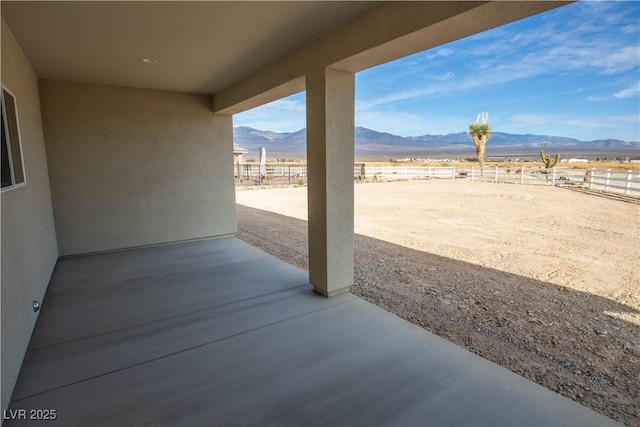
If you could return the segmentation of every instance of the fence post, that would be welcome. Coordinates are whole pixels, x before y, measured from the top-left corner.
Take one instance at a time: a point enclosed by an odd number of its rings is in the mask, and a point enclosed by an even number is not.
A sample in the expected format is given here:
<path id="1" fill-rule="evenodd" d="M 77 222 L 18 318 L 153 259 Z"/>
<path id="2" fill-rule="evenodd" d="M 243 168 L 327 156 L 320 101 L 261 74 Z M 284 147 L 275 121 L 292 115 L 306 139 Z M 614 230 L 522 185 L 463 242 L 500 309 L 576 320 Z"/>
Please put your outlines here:
<path id="1" fill-rule="evenodd" d="M 521 175 L 520 180 L 520 184 L 522 185 L 524 184 L 525 168 L 523 165 L 520 169 Z"/>
<path id="2" fill-rule="evenodd" d="M 495 170 L 494 179 L 494 183 L 498 183 L 498 168 L 496 165 Z"/>
<path id="3" fill-rule="evenodd" d="M 629 193 L 631 188 L 632 176 L 632 170 L 628 170 L 625 187 L 625 193 L 623 194 L 628 195 Z"/>
<path id="4" fill-rule="evenodd" d="M 472 165 L 471 172 L 471 182 L 474 182 L 474 177 L 475 179 L 474 172 L 475 174 L 475 169 Z"/>
<path id="5" fill-rule="evenodd" d="M 593 189 L 594 174 L 595 172 L 594 168 L 591 168 L 590 170 L 589 179 L 589 183 L 588 188 L 589 190 Z"/>
<path id="6" fill-rule="evenodd" d="M 552 186 L 555 186 L 556 182 L 556 167 L 553 167 L 552 170 Z"/>
<path id="7" fill-rule="evenodd" d="M 606 193 L 609 189 L 610 182 L 611 170 L 609 169 L 607 169 L 605 179 L 605 185 L 604 190 Z"/>
<path id="8" fill-rule="evenodd" d="M 456 167 L 454 166 L 453 165 L 452 172 L 452 180 L 455 180 L 456 171 Z"/>

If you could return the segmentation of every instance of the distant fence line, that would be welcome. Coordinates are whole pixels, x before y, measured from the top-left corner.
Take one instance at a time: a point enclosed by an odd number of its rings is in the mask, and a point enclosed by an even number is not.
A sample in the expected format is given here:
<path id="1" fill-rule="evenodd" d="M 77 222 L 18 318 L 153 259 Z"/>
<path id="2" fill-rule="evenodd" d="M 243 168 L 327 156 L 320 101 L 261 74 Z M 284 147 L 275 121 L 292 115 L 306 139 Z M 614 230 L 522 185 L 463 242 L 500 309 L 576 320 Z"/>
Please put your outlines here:
<path id="1" fill-rule="evenodd" d="M 363 163 L 355 163 L 354 168 L 354 179 L 359 180 L 371 179 L 376 180 L 443 179 L 463 179 L 486 182 L 562 186 L 576 186 L 593 190 L 622 193 L 629 195 L 640 196 L 640 173 L 632 171 L 619 171 L 591 169 L 572 169 L 555 167 L 549 170 L 545 170 L 537 167 L 486 167 L 482 174 L 479 167 L 435 166 L 370 166 Z M 307 176 L 307 164 L 267 164 L 261 175 L 259 164 L 251 163 L 249 164 L 236 164 L 236 178 L 243 180 L 252 180 L 256 182 L 265 183 L 275 179 L 297 182 Z"/>
<path id="2" fill-rule="evenodd" d="M 235 166 L 235 177 L 238 179 L 242 179 L 259 181 L 275 177 L 280 178 L 287 178 L 290 180 L 298 178 L 303 178 L 307 176 L 307 168 L 306 164 L 288 164 L 284 163 L 280 164 L 266 164 L 266 175 L 260 173 L 260 164 L 256 163 L 237 163 Z"/>

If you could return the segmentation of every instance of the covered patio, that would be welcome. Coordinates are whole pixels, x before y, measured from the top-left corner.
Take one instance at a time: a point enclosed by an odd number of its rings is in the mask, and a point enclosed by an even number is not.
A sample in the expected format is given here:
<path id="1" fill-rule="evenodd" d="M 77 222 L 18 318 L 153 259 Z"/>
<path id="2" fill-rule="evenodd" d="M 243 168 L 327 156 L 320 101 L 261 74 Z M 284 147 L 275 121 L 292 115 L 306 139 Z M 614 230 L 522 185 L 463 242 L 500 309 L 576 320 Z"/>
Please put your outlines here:
<path id="1" fill-rule="evenodd" d="M 611 420 L 462 349 L 346 292 L 329 300 L 313 292 L 306 272 L 280 261 L 233 237 L 124 251 L 59 260 L 8 409 L 15 415 L 26 409 L 25 419 L 4 420 L 7 427 L 41 423 L 30 419 L 31 410 L 55 409 L 55 419 L 46 424 L 69 426 L 110 425 L 161 425 L 184 426 L 225 425 L 489 425 L 493 426 L 538 425 L 615 426 Z"/>
<path id="2" fill-rule="evenodd" d="M 317 2 L 83 2 L 41 2 L 1 1 L 3 123 L 12 131 L 3 134 L 3 167 L 11 168 L 0 190 L 1 219 L 2 391 L 3 426 L 33 422 L 27 409 L 55 411 L 58 425 L 335 425 L 514 424 L 605 425 L 607 419 L 465 351 L 349 294 L 353 279 L 353 185 L 355 72 L 564 5 L 567 1 Z M 234 238 L 237 231 L 233 169 L 233 114 L 306 90 L 307 127 L 309 274 L 276 260 Z"/>

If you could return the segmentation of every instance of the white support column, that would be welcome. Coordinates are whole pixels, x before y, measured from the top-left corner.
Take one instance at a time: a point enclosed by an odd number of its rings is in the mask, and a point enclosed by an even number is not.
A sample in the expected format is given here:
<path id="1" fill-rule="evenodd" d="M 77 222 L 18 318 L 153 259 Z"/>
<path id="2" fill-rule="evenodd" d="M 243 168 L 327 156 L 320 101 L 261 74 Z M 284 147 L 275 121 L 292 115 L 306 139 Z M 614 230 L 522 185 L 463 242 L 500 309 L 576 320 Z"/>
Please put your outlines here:
<path id="1" fill-rule="evenodd" d="M 354 179 L 353 175 L 354 153 L 354 125 L 355 83 L 354 73 L 330 69 L 322 69 L 307 76 L 307 151 L 308 173 L 308 226 L 309 248 L 309 278 L 316 292 L 329 297 L 347 291 L 353 282 L 354 266 L 353 254 L 354 224 Z"/>

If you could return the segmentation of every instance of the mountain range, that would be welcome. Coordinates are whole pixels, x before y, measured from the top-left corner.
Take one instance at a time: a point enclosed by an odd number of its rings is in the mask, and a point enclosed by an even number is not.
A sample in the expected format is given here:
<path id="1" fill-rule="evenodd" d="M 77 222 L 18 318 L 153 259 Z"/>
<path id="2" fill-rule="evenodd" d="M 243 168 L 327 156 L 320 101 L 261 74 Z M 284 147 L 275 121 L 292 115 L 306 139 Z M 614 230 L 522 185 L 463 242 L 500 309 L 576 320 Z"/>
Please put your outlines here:
<path id="1" fill-rule="evenodd" d="M 465 132 L 442 135 L 426 135 L 410 137 L 404 137 L 361 127 L 355 127 L 355 152 L 356 160 L 379 160 L 393 158 L 406 158 L 462 157 L 475 155 L 475 146 L 469 135 Z M 577 156 L 619 155 L 636 156 L 640 155 L 640 142 L 627 142 L 614 139 L 586 141 L 566 137 L 526 134 L 512 134 L 494 131 L 486 147 L 486 157 L 515 156 L 537 156 L 541 149 L 552 153 L 559 152 L 562 157 Z M 241 126 L 234 128 L 234 144 L 249 150 L 246 158 L 258 157 L 260 147 L 266 147 L 268 158 L 286 158 L 301 159 L 306 156 L 306 129 L 283 133 L 255 129 L 250 127 Z"/>

